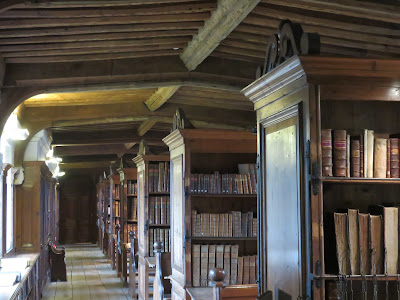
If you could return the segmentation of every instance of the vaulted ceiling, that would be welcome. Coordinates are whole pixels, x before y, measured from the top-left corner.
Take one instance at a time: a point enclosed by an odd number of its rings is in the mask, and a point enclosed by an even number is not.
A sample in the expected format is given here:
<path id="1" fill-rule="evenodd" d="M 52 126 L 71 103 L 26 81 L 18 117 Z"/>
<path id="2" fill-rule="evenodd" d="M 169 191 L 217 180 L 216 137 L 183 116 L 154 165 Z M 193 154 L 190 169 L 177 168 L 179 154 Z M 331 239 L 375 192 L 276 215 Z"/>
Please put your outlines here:
<path id="1" fill-rule="evenodd" d="M 56 155 L 63 157 L 63 168 L 80 168 L 105 167 L 123 157 L 128 161 L 136 154 L 140 140 L 145 138 L 154 153 L 166 151 L 161 139 L 169 133 L 175 108 L 181 107 L 196 128 L 224 128 L 238 130 L 250 130 L 255 124 L 255 115 L 250 104 L 239 91 L 254 80 L 257 66 L 263 64 L 268 37 L 276 33 L 280 21 L 287 19 L 300 23 L 306 32 L 318 32 L 321 37 L 321 55 L 381 58 L 400 58 L 400 1 L 316 0 L 142 0 L 117 0 L 111 1 L 89 0 L 76 1 L 56 0 L 5 0 L 0 3 L 0 54 L 3 62 L 2 101 L 0 108 L 9 113 L 16 103 L 29 98 L 19 108 L 20 120 L 32 133 L 44 128 L 51 129 Z M 25 144 L 21 143 L 18 150 L 22 153 Z"/>

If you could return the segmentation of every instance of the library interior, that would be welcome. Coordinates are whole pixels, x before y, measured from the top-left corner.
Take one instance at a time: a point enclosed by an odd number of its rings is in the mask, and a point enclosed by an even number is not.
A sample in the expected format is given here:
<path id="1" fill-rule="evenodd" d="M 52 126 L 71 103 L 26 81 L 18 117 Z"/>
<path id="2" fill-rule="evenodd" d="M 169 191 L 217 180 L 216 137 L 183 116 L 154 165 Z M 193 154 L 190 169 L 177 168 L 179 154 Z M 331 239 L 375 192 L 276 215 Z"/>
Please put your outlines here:
<path id="1" fill-rule="evenodd" d="M 0 5 L 0 258 L 0 300 L 79 299 L 196 300 L 400 299 L 400 173 L 399 150 L 400 126 L 400 0 L 1 0 Z"/>

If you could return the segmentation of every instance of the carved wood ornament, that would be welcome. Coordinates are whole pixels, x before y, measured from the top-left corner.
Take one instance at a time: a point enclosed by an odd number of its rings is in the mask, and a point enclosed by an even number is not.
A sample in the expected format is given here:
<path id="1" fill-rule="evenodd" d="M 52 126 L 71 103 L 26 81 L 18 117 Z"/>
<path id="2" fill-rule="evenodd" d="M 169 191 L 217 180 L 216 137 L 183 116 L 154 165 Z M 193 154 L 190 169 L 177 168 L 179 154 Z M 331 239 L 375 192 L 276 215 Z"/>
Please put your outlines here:
<path id="1" fill-rule="evenodd" d="M 280 23 L 278 30 L 278 34 L 275 34 L 269 37 L 267 45 L 266 54 L 264 65 L 261 74 L 261 67 L 257 72 L 257 78 L 269 72 L 292 56 L 296 55 L 319 54 L 320 52 L 320 38 L 318 33 L 308 33 L 304 32 L 300 24 L 291 22 L 290 20 L 285 20 Z"/>
<path id="2" fill-rule="evenodd" d="M 194 127 L 191 122 L 187 119 L 183 110 L 181 109 L 183 108 L 177 108 L 173 118 L 173 123 L 172 132 L 177 129 L 185 129 L 194 128 Z"/>

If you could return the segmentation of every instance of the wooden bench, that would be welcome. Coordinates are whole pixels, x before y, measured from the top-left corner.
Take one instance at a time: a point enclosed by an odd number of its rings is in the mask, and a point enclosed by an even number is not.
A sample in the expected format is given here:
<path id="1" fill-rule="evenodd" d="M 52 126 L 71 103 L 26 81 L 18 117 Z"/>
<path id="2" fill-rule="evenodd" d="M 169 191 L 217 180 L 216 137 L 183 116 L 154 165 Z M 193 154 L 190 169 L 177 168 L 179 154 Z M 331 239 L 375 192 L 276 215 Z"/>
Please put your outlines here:
<path id="1" fill-rule="evenodd" d="M 58 280 L 63 281 L 67 281 L 66 273 L 65 252 L 65 248 L 61 247 L 57 247 L 53 244 L 50 242 L 48 245 L 49 256 L 49 260 L 51 276 L 51 282 L 57 281 Z"/>
<path id="2" fill-rule="evenodd" d="M 154 250 L 156 261 L 156 274 L 154 282 L 153 299 L 156 300 L 160 300 L 171 299 L 171 283 L 169 279 L 169 275 L 170 277 L 172 272 L 171 265 L 171 253 L 162 253 L 163 246 L 164 246 L 162 242 L 154 242 Z"/>

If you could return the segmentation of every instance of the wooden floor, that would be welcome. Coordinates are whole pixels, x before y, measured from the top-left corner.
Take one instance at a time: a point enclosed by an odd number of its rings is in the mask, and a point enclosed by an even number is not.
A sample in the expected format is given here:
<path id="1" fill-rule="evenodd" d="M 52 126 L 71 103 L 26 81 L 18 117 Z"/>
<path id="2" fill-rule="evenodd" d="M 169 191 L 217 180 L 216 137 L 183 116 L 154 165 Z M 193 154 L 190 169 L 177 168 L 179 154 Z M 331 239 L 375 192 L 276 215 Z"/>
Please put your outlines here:
<path id="1" fill-rule="evenodd" d="M 108 261 L 99 249 L 97 245 L 78 245 L 66 246 L 67 282 L 48 282 L 42 294 L 43 299 L 129 299 L 128 294 L 128 288 L 124 288 L 120 279 L 116 277 L 116 272 L 112 270 Z"/>

